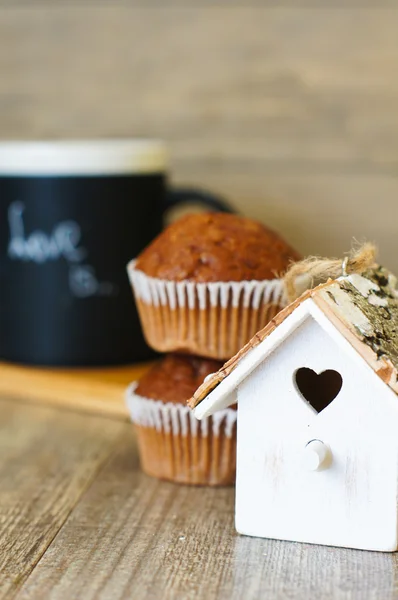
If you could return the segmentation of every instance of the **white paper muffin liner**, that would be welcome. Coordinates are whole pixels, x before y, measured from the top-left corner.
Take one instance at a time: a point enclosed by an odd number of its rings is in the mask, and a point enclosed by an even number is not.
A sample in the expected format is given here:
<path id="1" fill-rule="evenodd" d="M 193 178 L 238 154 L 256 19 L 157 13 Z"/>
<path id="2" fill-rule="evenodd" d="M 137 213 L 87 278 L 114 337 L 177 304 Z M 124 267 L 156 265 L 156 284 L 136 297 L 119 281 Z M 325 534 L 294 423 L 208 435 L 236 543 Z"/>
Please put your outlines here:
<path id="1" fill-rule="evenodd" d="M 141 396 L 135 393 L 138 383 L 134 382 L 127 388 L 125 397 L 130 416 L 136 427 L 142 469 L 149 475 L 182 483 L 204 485 L 229 485 L 234 483 L 236 466 L 236 431 L 237 411 L 230 408 L 217 412 L 211 417 L 198 421 L 189 407 L 181 404 L 166 403 Z"/>
<path id="2" fill-rule="evenodd" d="M 177 435 L 187 436 L 188 435 L 196 435 L 200 432 L 203 437 L 207 437 L 211 433 L 214 435 L 219 435 L 221 426 L 224 434 L 228 437 L 232 437 L 237 416 L 237 411 L 229 408 L 217 412 L 211 417 L 200 420 L 196 419 L 192 411 L 188 406 L 169 402 L 165 403 L 161 401 L 148 398 L 135 394 L 135 390 L 138 386 L 138 382 L 133 382 L 128 388 L 126 392 L 126 402 L 132 422 L 141 426 L 154 428 L 158 431 L 163 431 Z"/>
<path id="3" fill-rule="evenodd" d="M 127 269 L 135 297 L 144 333 L 148 343 L 155 349 L 161 352 L 182 351 L 220 360 L 229 359 L 280 311 L 286 305 L 283 280 L 279 279 L 261 281 L 221 282 L 198 283 L 189 281 L 176 282 L 154 278 L 135 268 L 135 261 L 131 261 Z"/>

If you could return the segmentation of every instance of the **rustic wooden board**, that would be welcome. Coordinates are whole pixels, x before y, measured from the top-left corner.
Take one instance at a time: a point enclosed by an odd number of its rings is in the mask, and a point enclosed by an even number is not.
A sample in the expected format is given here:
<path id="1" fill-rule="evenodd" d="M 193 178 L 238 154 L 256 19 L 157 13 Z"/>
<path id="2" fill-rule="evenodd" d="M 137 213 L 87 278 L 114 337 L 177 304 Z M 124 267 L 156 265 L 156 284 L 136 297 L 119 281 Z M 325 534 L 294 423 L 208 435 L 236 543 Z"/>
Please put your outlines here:
<path id="1" fill-rule="evenodd" d="M 150 479 L 139 472 L 134 436 L 130 430 L 124 434 L 114 455 L 100 473 L 17 596 L 17 600 L 40 600 L 44 598 L 60 600 L 72 598 L 126 600 L 130 598 L 154 600 L 231 600 L 268 598 L 274 600 L 320 598 L 324 600 L 389 600 L 395 597 L 397 556 L 243 537 L 235 533 L 233 521 L 234 492 L 232 488 L 214 489 L 179 486 Z"/>
<path id="2" fill-rule="evenodd" d="M 63 408 L 79 410 L 127 420 L 128 416 L 124 400 L 124 392 L 127 386 L 142 375 L 149 367 L 151 363 L 144 363 L 124 367 L 87 369 L 55 369 L 19 366 L 6 363 L 0 363 L 0 394 L 23 400 L 49 404 Z"/>
<path id="3" fill-rule="evenodd" d="M 118 421 L 57 410 L 47 407 L 34 407 L 0 399 L 0 598 L 10 598 L 26 579 L 58 532 L 78 500 L 89 486 L 111 453 L 118 437 L 129 425 Z"/>

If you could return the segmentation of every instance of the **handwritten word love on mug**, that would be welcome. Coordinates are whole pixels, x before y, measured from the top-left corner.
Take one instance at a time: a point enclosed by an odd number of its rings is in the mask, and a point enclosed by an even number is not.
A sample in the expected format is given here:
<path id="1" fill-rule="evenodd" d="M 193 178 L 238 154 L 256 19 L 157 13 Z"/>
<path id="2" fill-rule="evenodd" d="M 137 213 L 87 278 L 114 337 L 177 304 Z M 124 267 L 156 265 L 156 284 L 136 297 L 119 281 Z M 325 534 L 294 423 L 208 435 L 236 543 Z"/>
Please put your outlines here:
<path id="1" fill-rule="evenodd" d="M 110 282 L 99 282 L 96 277 L 94 265 L 82 264 L 88 253 L 84 246 L 79 246 L 81 239 L 81 228 L 76 221 L 63 221 L 55 225 L 50 235 L 38 230 L 32 232 L 29 236 L 25 235 L 23 216 L 25 205 L 20 202 L 14 202 L 9 206 L 8 215 L 10 234 L 10 239 L 8 247 L 8 258 L 15 260 L 19 260 L 27 262 L 31 261 L 37 264 L 44 264 L 50 261 L 64 259 L 69 265 L 68 281 L 71 294 L 77 297 L 85 297 L 95 295 L 106 295 L 117 294 L 119 288 Z"/>
<path id="2" fill-rule="evenodd" d="M 64 365 L 94 365 L 121 364 L 148 358 L 152 355 L 143 338 L 126 272 L 126 265 L 162 230 L 164 210 L 178 202 L 200 201 L 210 209 L 229 210 L 222 201 L 208 194 L 194 190 L 168 190 L 166 183 L 168 159 L 166 147 L 161 141 L 133 139 L 49 142 L 0 142 L 0 359 L 31 364 Z"/>

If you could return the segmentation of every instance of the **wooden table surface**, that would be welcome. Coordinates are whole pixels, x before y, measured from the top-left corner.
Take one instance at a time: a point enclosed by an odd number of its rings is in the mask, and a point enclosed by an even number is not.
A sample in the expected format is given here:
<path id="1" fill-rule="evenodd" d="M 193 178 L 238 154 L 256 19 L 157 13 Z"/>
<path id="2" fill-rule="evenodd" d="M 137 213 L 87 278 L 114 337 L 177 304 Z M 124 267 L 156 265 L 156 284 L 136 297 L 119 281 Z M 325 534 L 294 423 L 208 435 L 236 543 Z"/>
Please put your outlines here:
<path id="1" fill-rule="evenodd" d="M 235 533 L 233 519 L 234 489 L 211 489 L 180 486 L 151 479 L 140 472 L 133 427 L 122 420 L 4 398 L 0 398 L 0 598 L 85 600 L 96 599 L 250 599 L 363 599 L 386 600 L 398 597 L 398 555 L 374 553 L 242 537 Z"/>

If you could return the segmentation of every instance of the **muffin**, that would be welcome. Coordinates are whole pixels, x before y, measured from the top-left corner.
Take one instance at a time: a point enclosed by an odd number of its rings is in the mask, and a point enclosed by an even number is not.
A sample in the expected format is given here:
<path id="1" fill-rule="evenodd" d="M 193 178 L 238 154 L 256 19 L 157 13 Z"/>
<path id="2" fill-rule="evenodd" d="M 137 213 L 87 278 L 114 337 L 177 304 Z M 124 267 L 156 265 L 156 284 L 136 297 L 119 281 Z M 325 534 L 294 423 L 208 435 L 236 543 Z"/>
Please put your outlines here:
<path id="1" fill-rule="evenodd" d="M 126 394 L 126 400 L 132 420 L 135 425 L 142 469 L 148 475 L 180 483 L 204 485 L 231 485 L 235 482 L 236 460 L 236 408 L 230 408 L 220 411 L 211 417 L 198 422 L 186 403 L 207 375 L 218 370 L 223 365 L 217 361 L 181 355 L 167 355 L 151 368 L 140 380 L 129 387 Z"/>
<path id="2" fill-rule="evenodd" d="M 258 222 L 237 215 L 222 213 L 203 213 L 188 215 L 170 225 L 133 261 L 127 266 L 145 336 L 149 345 L 161 352 L 179 351 L 221 360 L 229 359 L 260 329 L 268 323 L 283 306 L 283 283 L 280 277 L 292 261 L 300 259 L 299 254 L 277 234 Z"/>

